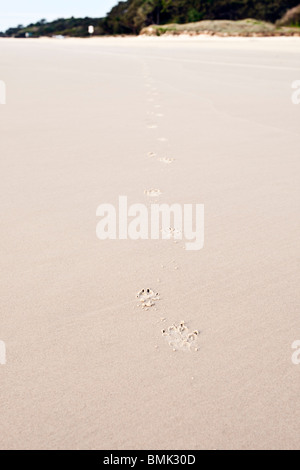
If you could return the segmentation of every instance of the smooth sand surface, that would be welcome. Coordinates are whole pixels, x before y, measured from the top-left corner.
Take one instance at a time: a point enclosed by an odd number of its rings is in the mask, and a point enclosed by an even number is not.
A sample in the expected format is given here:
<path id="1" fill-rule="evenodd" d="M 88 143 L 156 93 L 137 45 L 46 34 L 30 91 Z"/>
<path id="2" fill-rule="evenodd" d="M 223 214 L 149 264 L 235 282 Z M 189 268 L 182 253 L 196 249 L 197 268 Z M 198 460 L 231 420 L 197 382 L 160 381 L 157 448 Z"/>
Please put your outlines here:
<path id="1" fill-rule="evenodd" d="M 7 105 L 0 106 L 1 244 L 0 298 L 1 306 L 0 340 L 6 341 L 7 365 L 0 365 L 0 448 L 7 449 L 294 449 L 300 446 L 300 366 L 293 365 L 291 343 L 300 338 L 299 295 L 299 176 L 300 106 L 291 104 L 292 82 L 300 78 L 300 40 L 295 38 L 263 39 L 177 39 L 109 38 L 85 40 L 0 40 L 0 78 L 7 84 Z M 103 202 L 117 204 L 119 195 L 127 195 L 130 203 L 146 203 L 148 189 L 160 189 L 159 202 L 205 204 L 205 245 L 201 252 L 184 251 L 182 243 L 158 240 L 98 240 L 96 236 L 96 208 Z M 182 320 L 201 332 L 198 352 L 173 352 L 160 332 L 163 327 Z M 159 293 L 161 300 L 147 311 L 137 307 L 136 292 L 148 287 Z M 159 159 L 175 159 L 169 166 Z M 156 152 L 157 158 L 149 157 L 148 152 Z"/>

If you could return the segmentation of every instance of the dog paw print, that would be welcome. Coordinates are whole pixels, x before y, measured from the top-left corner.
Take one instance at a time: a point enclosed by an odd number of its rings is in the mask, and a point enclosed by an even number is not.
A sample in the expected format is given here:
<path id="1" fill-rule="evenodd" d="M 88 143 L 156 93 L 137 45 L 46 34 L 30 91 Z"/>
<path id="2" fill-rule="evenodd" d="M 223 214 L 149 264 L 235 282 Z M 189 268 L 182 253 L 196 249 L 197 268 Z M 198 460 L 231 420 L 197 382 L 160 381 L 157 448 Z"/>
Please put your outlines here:
<path id="1" fill-rule="evenodd" d="M 151 188 L 152 189 L 144 190 L 144 194 L 148 196 L 149 197 L 159 197 L 162 193 L 159 189 L 155 189 Z"/>
<path id="2" fill-rule="evenodd" d="M 147 154 L 149 158 L 153 158 L 156 157 L 156 153 L 152 152 L 148 152 L 148 154 Z"/>
<path id="3" fill-rule="evenodd" d="M 182 234 L 181 230 L 176 229 L 172 227 L 168 227 L 161 230 L 163 238 L 166 239 L 172 239 L 170 238 L 177 239 L 182 239 Z"/>
<path id="4" fill-rule="evenodd" d="M 179 325 L 175 324 L 175 323 L 166 329 L 161 330 L 162 336 L 164 336 L 168 343 L 171 348 L 175 351 L 181 350 L 184 351 L 199 351 L 197 344 L 198 335 L 200 334 L 198 330 L 190 331 L 186 325 L 184 321 L 181 321 Z"/>
<path id="5" fill-rule="evenodd" d="M 152 289 L 148 288 L 146 289 L 142 289 L 136 296 L 140 303 L 137 305 L 142 307 L 143 309 L 148 310 L 149 308 L 154 306 L 156 301 L 160 300 L 159 294 L 154 292 Z"/>
<path id="6" fill-rule="evenodd" d="M 163 157 L 158 159 L 161 163 L 168 164 L 172 164 L 175 160 L 176 159 Z"/>

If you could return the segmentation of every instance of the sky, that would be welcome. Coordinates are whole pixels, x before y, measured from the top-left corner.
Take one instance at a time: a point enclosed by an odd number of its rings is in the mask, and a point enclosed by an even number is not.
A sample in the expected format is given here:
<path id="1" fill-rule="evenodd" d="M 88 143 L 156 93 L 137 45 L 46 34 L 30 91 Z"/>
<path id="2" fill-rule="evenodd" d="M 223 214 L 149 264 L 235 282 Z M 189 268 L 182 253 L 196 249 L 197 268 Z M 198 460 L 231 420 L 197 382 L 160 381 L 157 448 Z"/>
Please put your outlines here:
<path id="1" fill-rule="evenodd" d="M 118 3 L 118 0 L 0 0 L 0 31 L 4 31 L 11 27 L 21 24 L 26 25 L 33 23 L 41 19 L 52 20 L 62 17 L 68 18 L 72 16 L 77 17 L 103 17 L 112 7 Z"/>

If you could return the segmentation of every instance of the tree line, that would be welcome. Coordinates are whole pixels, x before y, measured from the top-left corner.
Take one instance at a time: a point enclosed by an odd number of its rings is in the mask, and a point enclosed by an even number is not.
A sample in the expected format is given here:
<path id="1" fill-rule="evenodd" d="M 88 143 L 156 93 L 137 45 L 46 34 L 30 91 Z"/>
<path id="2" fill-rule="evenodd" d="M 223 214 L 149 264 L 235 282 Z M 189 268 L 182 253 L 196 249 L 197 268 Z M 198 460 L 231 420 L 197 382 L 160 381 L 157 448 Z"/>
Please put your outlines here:
<path id="1" fill-rule="evenodd" d="M 21 25 L 9 29 L 1 35 L 20 37 L 27 35 L 33 36 L 48 36 L 59 35 L 83 37 L 88 35 L 88 25 L 94 25 L 96 35 L 127 34 L 138 34 L 143 27 L 153 24 L 184 23 L 206 20 L 228 19 L 233 20 L 251 18 L 275 23 L 290 9 L 298 5 L 300 0 L 192 0 L 129 0 L 119 2 L 108 14 L 105 18 L 79 18 L 59 19 L 48 23 L 44 20 L 26 27 Z"/>

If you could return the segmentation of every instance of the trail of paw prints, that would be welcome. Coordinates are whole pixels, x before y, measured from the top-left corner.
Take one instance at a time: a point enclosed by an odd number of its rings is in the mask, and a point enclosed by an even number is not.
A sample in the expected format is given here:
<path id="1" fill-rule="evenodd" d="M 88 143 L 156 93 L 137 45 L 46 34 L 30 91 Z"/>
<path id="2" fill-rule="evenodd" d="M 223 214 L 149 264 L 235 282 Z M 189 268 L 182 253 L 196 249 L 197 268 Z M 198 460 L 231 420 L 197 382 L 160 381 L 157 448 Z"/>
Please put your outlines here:
<path id="1" fill-rule="evenodd" d="M 161 330 L 162 335 L 166 340 L 174 352 L 179 351 L 192 351 L 196 352 L 199 350 L 198 343 L 198 337 L 200 333 L 198 330 L 190 331 L 185 322 L 186 321 L 181 321 L 178 325 L 175 323 L 167 328 Z"/>
<path id="2" fill-rule="evenodd" d="M 184 322 L 181 322 L 180 325 L 173 324 L 170 328 L 162 330 L 162 335 L 166 337 L 170 347 L 175 351 L 180 350 L 192 351 L 193 350 L 198 350 L 196 343 L 197 331 L 190 332 Z M 144 75 L 146 91 L 146 98 L 149 108 L 147 114 L 147 123 L 146 125 L 149 130 L 158 130 L 160 119 L 164 117 L 161 104 L 156 101 L 159 94 L 157 89 L 154 85 L 146 64 L 144 64 Z M 139 302 L 138 305 L 142 309 L 148 311 L 150 308 L 156 311 L 156 303 L 161 297 L 151 289 L 147 288 L 140 291 L 136 296 Z M 161 230 L 163 239 L 170 239 L 175 244 L 179 243 L 182 238 L 182 232 L 173 227 L 168 227 Z M 163 165 L 167 166 L 174 163 L 175 159 L 149 151 L 147 157 L 158 162 Z M 154 201 L 157 202 L 162 194 L 161 190 L 157 188 L 144 189 L 144 195 L 148 198 L 149 204 Z M 161 269 L 165 271 L 177 271 L 179 268 L 174 258 L 165 264 L 161 264 Z M 156 137 L 158 142 L 163 143 L 168 142 L 168 138 L 164 136 Z M 156 323 L 165 323 L 167 320 L 167 316 L 162 305 L 164 316 Z M 157 283 L 161 282 L 159 277 Z M 154 347 L 158 350 L 158 345 Z"/>
<path id="3" fill-rule="evenodd" d="M 153 118 L 162 118 L 163 114 L 161 111 L 161 104 L 157 103 L 159 96 L 158 88 L 154 85 L 153 80 L 150 75 L 149 69 L 146 64 L 143 64 L 143 76 L 145 81 L 146 95 L 146 100 L 148 104 L 152 107 L 152 110 L 147 112 L 147 115 Z M 151 123 L 147 125 L 147 129 L 157 129 L 159 124 L 155 123 Z"/>
<path id="4" fill-rule="evenodd" d="M 153 84 L 153 80 L 150 75 L 149 68 L 145 62 L 143 65 L 143 75 L 145 80 L 146 96 L 147 101 L 152 109 L 147 111 L 147 115 L 149 118 L 148 122 L 146 125 L 149 130 L 157 130 L 159 127 L 159 125 L 154 118 L 158 118 L 158 121 L 165 116 L 164 115 L 161 109 L 162 107 L 160 103 L 156 102 L 159 96 L 158 88 Z M 174 158 L 170 158 L 166 156 L 157 157 L 157 160 L 164 165 L 168 165 L 172 164 L 175 160 Z M 168 138 L 163 136 L 157 137 L 157 141 L 163 143 L 168 142 Z M 147 153 L 151 158 L 157 155 L 152 152 Z"/>
<path id="5" fill-rule="evenodd" d="M 161 329 L 161 334 L 166 340 L 169 346 L 174 352 L 178 351 L 189 352 L 195 352 L 199 351 L 198 338 L 200 334 L 199 330 L 190 330 L 183 319 L 179 324 L 173 323 L 170 327 Z M 138 305 L 142 310 L 147 311 L 152 308 L 156 311 L 157 309 L 155 308 L 156 302 L 160 300 L 160 295 L 150 288 L 146 288 L 139 291 L 136 296 L 139 302 Z M 164 324 L 167 320 L 166 316 L 159 319 L 156 323 Z M 157 344 L 154 348 L 158 349 Z"/>

